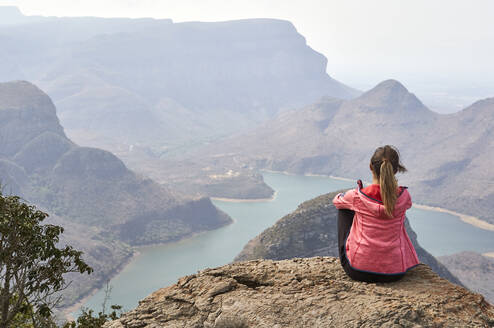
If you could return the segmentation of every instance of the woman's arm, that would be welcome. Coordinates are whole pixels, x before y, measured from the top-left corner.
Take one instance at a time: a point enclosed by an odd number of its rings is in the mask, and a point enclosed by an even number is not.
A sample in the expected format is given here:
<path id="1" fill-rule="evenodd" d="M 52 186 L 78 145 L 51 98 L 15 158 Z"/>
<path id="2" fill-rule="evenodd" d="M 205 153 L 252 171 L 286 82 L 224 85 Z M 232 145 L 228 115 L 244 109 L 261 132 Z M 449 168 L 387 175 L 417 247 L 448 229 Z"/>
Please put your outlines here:
<path id="1" fill-rule="evenodd" d="M 354 210 L 354 200 L 356 196 L 357 190 L 355 189 L 353 190 L 349 190 L 343 193 L 337 194 L 333 200 L 333 203 L 337 209 L 347 209 L 355 211 Z"/>

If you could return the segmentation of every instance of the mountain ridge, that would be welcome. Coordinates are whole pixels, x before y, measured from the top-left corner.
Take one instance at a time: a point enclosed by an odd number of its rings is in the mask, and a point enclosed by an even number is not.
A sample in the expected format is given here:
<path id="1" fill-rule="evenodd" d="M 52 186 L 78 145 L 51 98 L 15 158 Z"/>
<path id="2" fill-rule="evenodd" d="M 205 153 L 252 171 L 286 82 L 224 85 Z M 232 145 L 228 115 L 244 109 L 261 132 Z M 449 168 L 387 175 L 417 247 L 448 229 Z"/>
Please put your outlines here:
<path id="1" fill-rule="evenodd" d="M 235 171 L 241 171 L 240 166 L 299 174 L 313 174 L 370 179 L 368 163 L 376 147 L 388 144 L 394 145 L 400 150 L 402 162 L 408 169 L 408 173 L 398 176 L 402 184 L 409 186 L 413 199 L 422 204 L 441 207 L 475 216 L 490 223 L 494 222 L 492 211 L 494 207 L 494 177 L 490 172 L 488 165 L 494 160 L 494 135 L 491 131 L 494 123 L 494 101 L 490 98 L 478 102 L 455 114 L 440 115 L 432 112 L 397 82 L 385 81 L 381 86 L 373 89 L 380 97 L 377 101 L 367 102 L 368 92 L 356 98 L 339 102 L 324 99 L 300 109 L 284 113 L 269 121 L 252 132 L 235 136 L 211 147 L 200 150 L 188 157 L 188 161 L 198 161 L 211 166 L 213 162 L 222 167 Z M 383 88 L 387 92 L 398 86 L 400 96 L 390 98 L 381 94 Z"/>
<path id="2" fill-rule="evenodd" d="M 145 20 L 89 18 L 63 18 L 49 17 L 42 22 L 0 27 L 0 38 L 4 45 L 0 55 L 4 63 L 0 69 L 0 74 L 6 79 L 26 79 L 34 82 L 53 97 L 65 129 L 75 142 L 133 156 L 127 149 L 133 145 L 148 147 L 156 157 L 166 156 L 170 150 L 178 149 L 187 151 L 190 143 L 199 144 L 220 138 L 258 124 L 282 111 L 299 106 L 327 95 L 350 98 L 361 93 L 335 80 L 326 73 L 327 58 L 310 48 L 291 22 L 277 19 L 248 19 L 219 22 L 191 22 L 175 23 L 150 19 Z M 48 60 L 52 65 L 39 65 Z"/>

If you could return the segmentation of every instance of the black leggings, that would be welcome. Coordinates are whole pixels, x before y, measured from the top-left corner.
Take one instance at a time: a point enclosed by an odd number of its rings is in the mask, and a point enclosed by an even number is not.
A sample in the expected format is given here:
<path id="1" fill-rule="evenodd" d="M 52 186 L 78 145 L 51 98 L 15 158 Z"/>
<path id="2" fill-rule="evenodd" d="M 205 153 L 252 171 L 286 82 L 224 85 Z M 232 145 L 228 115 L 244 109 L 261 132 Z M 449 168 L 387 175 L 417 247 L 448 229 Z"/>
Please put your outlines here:
<path id="1" fill-rule="evenodd" d="M 371 273 L 357 270 L 351 267 L 345 255 L 345 242 L 350 232 L 351 227 L 353 223 L 354 211 L 343 209 L 338 211 L 338 245 L 340 262 L 347 275 L 354 280 L 369 282 L 392 282 L 400 280 L 405 274 L 394 274 L 392 275 Z"/>

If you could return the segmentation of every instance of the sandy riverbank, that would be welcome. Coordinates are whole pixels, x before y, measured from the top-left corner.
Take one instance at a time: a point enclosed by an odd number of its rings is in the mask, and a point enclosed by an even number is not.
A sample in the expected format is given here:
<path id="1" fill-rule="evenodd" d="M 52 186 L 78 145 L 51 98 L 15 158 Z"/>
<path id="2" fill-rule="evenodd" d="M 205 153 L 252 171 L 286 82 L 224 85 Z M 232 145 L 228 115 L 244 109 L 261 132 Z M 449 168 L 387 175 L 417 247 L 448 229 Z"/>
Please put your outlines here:
<path id="1" fill-rule="evenodd" d="M 305 176 L 321 177 L 330 178 L 337 180 L 353 182 L 355 182 L 355 185 L 358 179 L 354 179 L 339 177 L 331 175 L 327 175 L 313 174 L 305 174 Z M 368 183 L 364 181 L 362 181 L 365 183 Z"/>
<path id="2" fill-rule="evenodd" d="M 276 199 L 277 195 L 277 191 L 275 191 L 272 197 L 268 198 L 245 199 L 230 198 L 214 197 L 210 197 L 211 200 L 214 200 L 226 202 L 246 203 L 257 202 L 268 202 L 273 201 Z"/>
<path id="3" fill-rule="evenodd" d="M 341 177 L 331 175 L 315 174 L 309 173 L 305 173 L 307 174 L 302 174 L 303 176 L 314 177 L 318 177 L 331 178 L 337 180 L 345 181 L 354 182 L 356 183 L 358 179 L 354 179 Z M 266 170 L 264 169 L 259 171 L 264 172 L 282 174 L 291 176 L 302 175 L 300 174 L 296 174 L 285 171 L 280 171 Z M 363 184 L 368 183 L 368 182 L 361 180 L 365 183 Z"/>
<path id="4" fill-rule="evenodd" d="M 450 210 L 442 208 L 418 204 L 414 204 L 414 207 L 421 209 L 446 213 L 456 216 L 457 216 L 464 222 L 472 225 L 481 229 L 492 231 L 494 231 L 494 224 L 489 223 L 480 219 L 476 217 L 460 213 Z"/>

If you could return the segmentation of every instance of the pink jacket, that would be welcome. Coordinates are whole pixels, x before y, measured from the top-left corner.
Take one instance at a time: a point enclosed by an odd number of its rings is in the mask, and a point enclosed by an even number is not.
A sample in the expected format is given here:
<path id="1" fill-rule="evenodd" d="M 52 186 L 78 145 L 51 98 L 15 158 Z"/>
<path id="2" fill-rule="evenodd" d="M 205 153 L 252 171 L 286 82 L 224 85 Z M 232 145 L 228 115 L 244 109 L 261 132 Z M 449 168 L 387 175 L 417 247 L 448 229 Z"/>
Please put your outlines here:
<path id="1" fill-rule="evenodd" d="M 346 241 L 346 256 L 351 267 L 357 270 L 373 273 L 390 274 L 403 273 L 420 263 L 414 248 L 406 232 L 404 225 L 405 213 L 412 205 L 411 198 L 406 187 L 402 187 L 396 203 L 392 218 L 387 217 L 384 211 L 384 206 L 381 201 L 372 198 L 362 192 L 361 187 L 336 196 L 333 200 L 334 205 L 339 209 L 347 209 L 356 211 L 351 229 Z"/>

